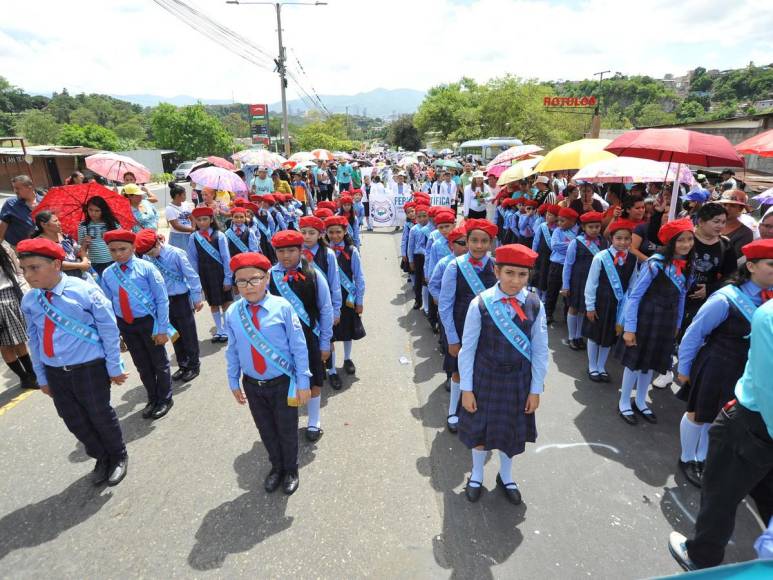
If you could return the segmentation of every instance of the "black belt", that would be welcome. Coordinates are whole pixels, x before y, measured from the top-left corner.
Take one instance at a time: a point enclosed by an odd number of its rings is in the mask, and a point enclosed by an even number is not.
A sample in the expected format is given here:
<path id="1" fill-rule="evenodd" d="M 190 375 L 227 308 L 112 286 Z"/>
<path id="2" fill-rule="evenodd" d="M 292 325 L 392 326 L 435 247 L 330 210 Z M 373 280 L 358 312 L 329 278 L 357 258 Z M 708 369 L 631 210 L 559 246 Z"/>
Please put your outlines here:
<path id="1" fill-rule="evenodd" d="M 245 374 L 243 377 L 244 382 L 253 386 L 261 388 L 266 388 L 278 386 L 282 385 L 285 383 L 289 383 L 289 377 L 284 375 L 267 380 L 260 380 L 250 377 Z"/>
<path id="2" fill-rule="evenodd" d="M 61 367 L 57 367 L 45 365 L 47 370 L 62 371 L 67 372 L 72 371 L 83 368 L 93 367 L 106 364 L 104 357 L 99 359 L 95 359 L 91 361 L 86 362 L 72 365 L 65 365 Z"/>

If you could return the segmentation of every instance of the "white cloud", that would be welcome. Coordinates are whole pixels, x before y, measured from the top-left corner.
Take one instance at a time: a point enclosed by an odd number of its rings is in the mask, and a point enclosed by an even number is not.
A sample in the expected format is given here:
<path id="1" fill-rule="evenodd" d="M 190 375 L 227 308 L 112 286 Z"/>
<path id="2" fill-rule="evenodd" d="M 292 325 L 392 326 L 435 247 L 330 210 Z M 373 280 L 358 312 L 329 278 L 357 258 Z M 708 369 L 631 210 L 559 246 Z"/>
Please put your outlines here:
<path id="1" fill-rule="evenodd" d="M 686 0 L 676 5 L 670 0 L 568 2 L 563 0 L 485 0 L 462 2 L 446 0 L 329 0 L 329 6 L 288 6 L 283 9 L 284 38 L 292 66 L 297 54 L 310 78 L 300 77 L 307 86 L 313 85 L 320 94 L 347 94 L 379 87 L 425 89 L 434 84 L 456 80 L 463 75 L 482 81 L 507 73 L 531 79 L 585 79 L 601 69 L 658 76 L 669 72 L 680 74 L 693 67 L 724 68 L 743 66 L 751 59 L 760 64 L 773 62 L 773 14 L 765 0 L 752 0 L 731 4 L 714 0 Z M 29 0 L 6 10 L 0 28 L 0 70 L 11 82 L 30 91 L 46 92 L 66 87 L 70 90 L 119 94 L 145 93 L 172 96 L 179 94 L 257 102 L 278 100 L 279 93 L 277 75 L 254 67 L 193 30 L 149 0 L 107 2 L 96 0 Z M 219 22 L 248 37 L 273 55 L 276 51 L 275 14 L 271 6 L 226 5 L 224 0 L 191 0 Z"/>

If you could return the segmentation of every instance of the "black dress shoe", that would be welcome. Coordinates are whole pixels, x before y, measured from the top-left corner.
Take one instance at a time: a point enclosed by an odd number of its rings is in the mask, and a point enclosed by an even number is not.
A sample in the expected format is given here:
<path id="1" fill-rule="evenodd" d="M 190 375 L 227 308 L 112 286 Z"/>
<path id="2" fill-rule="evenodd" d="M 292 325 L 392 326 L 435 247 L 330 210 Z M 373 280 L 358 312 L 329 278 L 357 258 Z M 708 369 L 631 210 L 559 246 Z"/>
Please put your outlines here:
<path id="1" fill-rule="evenodd" d="M 447 418 L 447 427 L 449 431 L 450 432 L 454 434 L 458 432 L 458 416 L 454 414 L 453 415 L 449 415 Z M 457 418 L 457 420 L 454 424 L 450 420 L 452 417 Z"/>
<path id="2" fill-rule="evenodd" d="M 473 482 L 469 478 L 465 490 L 465 495 L 470 502 L 473 503 L 477 502 L 480 498 L 483 489 L 482 482 Z M 479 485 L 475 486 L 470 485 L 472 483 L 476 483 Z"/>
<path id="3" fill-rule="evenodd" d="M 354 375 L 356 373 L 356 369 L 355 365 L 351 359 L 345 359 L 344 362 L 343 367 L 346 373 L 350 375 Z"/>
<path id="4" fill-rule="evenodd" d="M 600 371 L 599 376 L 601 382 L 607 383 L 611 382 L 610 375 L 606 372 L 601 372 Z"/>
<path id="5" fill-rule="evenodd" d="M 311 442 L 316 442 L 320 439 L 323 434 L 323 430 L 319 428 L 307 427 L 305 434 L 306 439 Z"/>
<path id="6" fill-rule="evenodd" d="M 282 483 L 283 492 L 287 495 L 291 495 L 298 489 L 299 485 L 299 477 L 297 472 L 289 472 L 284 476 L 283 485 Z"/>
<path id="7" fill-rule="evenodd" d="M 498 487 L 502 490 L 506 497 L 509 502 L 515 505 L 519 505 L 522 503 L 522 499 L 520 491 L 518 489 L 516 484 L 511 484 L 505 485 L 499 474 L 497 474 L 496 482 Z"/>
<path id="8" fill-rule="evenodd" d="M 579 338 L 575 340 L 575 341 L 577 345 L 580 350 L 586 350 L 586 344 L 584 339 L 583 338 Z"/>
<path id="9" fill-rule="evenodd" d="M 684 462 L 680 460 L 678 463 L 680 469 L 687 480 L 696 487 L 701 488 L 702 486 L 702 473 L 697 462 L 694 461 Z"/>
<path id="10" fill-rule="evenodd" d="M 643 410 L 640 410 L 637 405 L 633 404 L 633 410 L 640 415 L 641 415 L 643 419 L 649 423 L 654 424 L 658 422 L 655 414 L 651 409 L 647 408 Z"/>
<path id="11" fill-rule="evenodd" d="M 637 425 L 638 421 L 632 410 L 626 413 L 618 411 L 619 416 L 629 425 Z"/>
<path id="12" fill-rule="evenodd" d="M 267 493 L 271 493 L 277 490 L 282 483 L 284 476 L 282 472 L 276 469 L 272 469 L 269 473 L 265 479 L 264 484 L 264 488 Z"/>
<path id="13" fill-rule="evenodd" d="M 415 301 L 412 309 L 414 310 L 418 310 L 421 309 L 422 305 L 420 302 L 416 301 Z"/>
<path id="14" fill-rule="evenodd" d="M 121 482 L 127 474 L 128 468 L 128 457 L 125 456 L 116 463 L 111 463 L 109 469 L 109 474 L 107 480 L 107 486 L 114 486 Z"/>
<path id="15" fill-rule="evenodd" d="M 567 343 L 571 350 L 577 351 L 581 349 L 580 348 L 577 343 L 578 342 L 574 339 L 569 339 Z"/>
<path id="16" fill-rule="evenodd" d="M 589 379 L 593 382 L 601 382 L 600 374 L 596 371 L 588 371 L 588 375 Z"/>
<path id="17" fill-rule="evenodd" d="M 152 413 L 151 416 L 154 420 L 159 419 L 165 416 L 170 410 L 174 404 L 174 402 L 171 398 L 169 401 L 162 402 L 157 404 Z"/>
<path id="18" fill-rule="evenodd" d="M 554 323 L 554 318 L 552 317 L 546 317 L 546 325 L 550 326 L 551 325 Z"/>
<path id="19" fill-rule="evenodd" d="M 35 373 L 32 373 L 27 374 L 21 379 L 20 388 L 25 389 L 40 389 Z"/>
<path id="20" fill-rule="evenodd" d="M 108 478 L 108 473 L 110 465 L 107 457 L 97 460 L 91 478 L 93 485 L 98 486 L 106 482 Z"/>
<path id="21" fill-rule="evenodd" d="M 178 370 L 171 375 L 171 379 L 175 381 L 177 381 L 181 380 L 185 373 L 186 373 L 187 369 L 180 367 Z"/>
<path id="22" fill-rule="evenodd" d="M 154 410 L 156 406 L 156 403 L 152 402 L 148 402 L 144 408 L 143 407 L 142 416 L 143 418 L 147 419 L 151 417 Z"/>
<path id="23" fill-rule="evenodd" d="M 180 379 L 181 381 L 186 383 L 191 381 L 198 377 L 200 373 L 200 369 L 187 369 Z"/>
<path id="24" fill-rule="evenodd" d="M 335 374 L 330 374 L 328 378 L 329 378 L 330 386 L 335 390 L 340 390 L 342 387 L 342 382 L 340 378 L 337 373 L 333 373 Z"/>
<path id="25" fill-rule="evenodd" d="M 447 393 L 451 391 L 451 379 L 449 378 L 448 377 L 444 384 L 444 387 Z"/>

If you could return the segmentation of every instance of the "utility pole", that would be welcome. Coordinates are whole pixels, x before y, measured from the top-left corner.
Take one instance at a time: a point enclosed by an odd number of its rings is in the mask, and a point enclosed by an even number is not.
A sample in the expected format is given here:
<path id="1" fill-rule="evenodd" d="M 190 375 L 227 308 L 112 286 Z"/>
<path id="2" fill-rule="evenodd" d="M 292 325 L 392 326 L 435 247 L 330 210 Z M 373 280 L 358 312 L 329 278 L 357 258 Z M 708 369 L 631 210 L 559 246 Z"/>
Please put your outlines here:
<path id="1" fill-rule="evenodd" d="M 256 1 L 226 0 L 226 4 L 243 5 L 273 5 L 276 11 L 277 23 L 278 47 L 278 56 L 275 60 L 276 68 L 280 78 L 281 99 L 282 103 L 283 123 L 282 131 L 285 157 L 289 157 L 291 153 L 290 145 L 288 119 L 288 112 L 286 94 L 287 83 L 285 62 L 286 60 L 282 37 L 281 9 L 283 5 L 324 6 L 327 2 L 315 1 L 317 2 L 278 2 Z"/>
<path id="2" fill-rule="evenodd" d="M 347 140 L 349 137 L 349 117 L 348 110 L 349 112 L 349 107 L 348 104 L 345 108 L 345 128 Z"/>
<path id="3" fill-rule="evenodd" d="M 599 138 L 601 123 L 600 108 L 601 92 L 599 91 L 599 96 L 596 104 L 591 122 L 591 130 L 590 134 L 591 138 Z M 604 74 L 610 73 L 610 70 L 595 72 L 593 76 L 599 76 L 599 88 L 600 89 L 603 78 Z"/>

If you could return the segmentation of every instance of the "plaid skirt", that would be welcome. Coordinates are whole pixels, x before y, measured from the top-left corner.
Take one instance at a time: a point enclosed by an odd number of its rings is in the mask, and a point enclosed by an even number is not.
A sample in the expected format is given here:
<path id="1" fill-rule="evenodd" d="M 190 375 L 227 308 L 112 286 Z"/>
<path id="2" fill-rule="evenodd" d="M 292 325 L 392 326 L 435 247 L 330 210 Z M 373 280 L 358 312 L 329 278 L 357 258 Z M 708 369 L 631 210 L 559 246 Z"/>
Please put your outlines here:
<path id="1" fill-rule="evenodd" d="M 11 287 L 0 290 L 0 346 L 13 346 L 26 343 L 28 339 L 26 331 L 26 324 L 24 316 L 20 308 L 20 302 L 13 287 Z"/>

